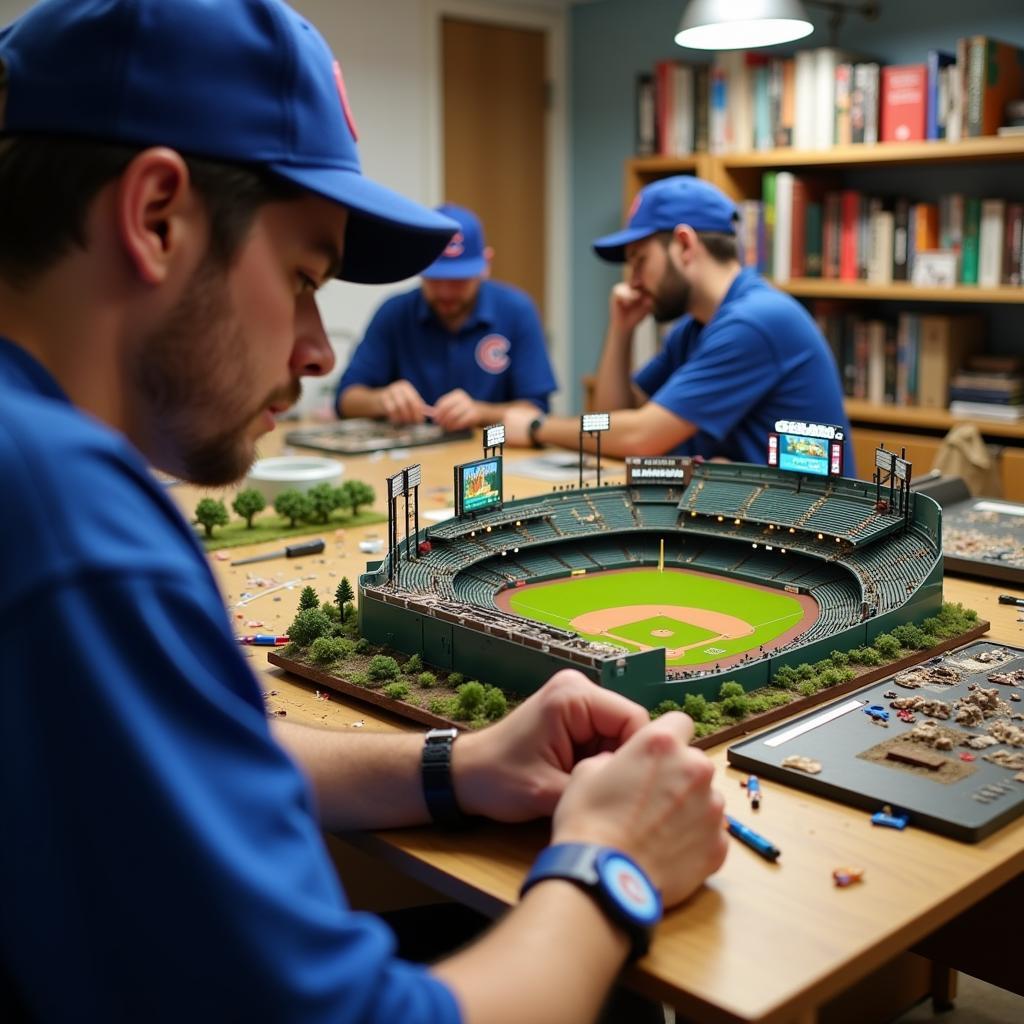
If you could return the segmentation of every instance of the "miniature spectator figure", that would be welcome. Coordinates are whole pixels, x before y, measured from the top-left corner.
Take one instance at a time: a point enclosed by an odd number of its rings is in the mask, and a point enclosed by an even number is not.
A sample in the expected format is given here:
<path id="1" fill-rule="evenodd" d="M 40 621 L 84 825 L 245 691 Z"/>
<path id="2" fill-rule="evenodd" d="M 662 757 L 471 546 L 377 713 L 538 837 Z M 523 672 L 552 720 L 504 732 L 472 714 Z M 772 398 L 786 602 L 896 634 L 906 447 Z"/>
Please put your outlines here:
<path id="1" fill-rule="evenodd" d="M 721 797 L 711 789 L 712 762 L 689 745 L 693 724 L 679 712 L 650 721 L 644 709 L 572 672 L 562 672 L 492 728 L 458 736 L 313 730 L 268 713 L 192 528 L 148 470 L 150 465 L 196 485 L 218 487 L 243 478 L 259 440 L 298 396 L 300 377 L 327 374 L 334 359 L 317 307 L 316 290 L 335 277 L 367 283 L 403 280 L 434 261 L 460 225 L 362 177 L 342 71 L 316 29 L 280 0 L 59 0 L 37 4 L 1 34 L 3 137 L 0 141 L 0 477 L 17 502 L 4 502 L 0 532 L 0 679 L 4 688 L 0 805 L 6 885 L 0 917 L 0 1016 L 3 1020 L 456 1022 L 501 1020 L 592 1021 L 628 954 L 641 952 L 661 909 L 687 899 L 726 856 Z M 552 815 L 551 836 L 520 902 L 477 944 L 439 960 L 445 915 L 437 910 L 419 930 L 431 968 L 398 958 L 394 933 L 377 917 L 352 912 L 323 843 L 322 831 L 376 829 L 458 819 L 465 814 L 515 822 Z M 634 863 L 644 905 L 556 864 L 567 843 L 579 844 L 592 867 L 613 848 Z"/>
<path id="2" fill-rule="evenodd" d="M 459 230 L 437 260 L 422 272 L 420 287 L 386 300 L 374 316 L 339 383 L 336 404 L 341 415 L 386 418 L 395 423 L 417 423 L 429 418 L 451 432 L 500 421 L 508 407 L 518 407 L 533 416 L 547 410 L 549 397 L 557 386 L 547 353 L 539 317 L 530 297 L 512 286 L 489 279 L 493 250 L 485 244 L 481 223 L 472 211 L 454 204 L 441 205 L 437 211 L 459 223 Z"/>

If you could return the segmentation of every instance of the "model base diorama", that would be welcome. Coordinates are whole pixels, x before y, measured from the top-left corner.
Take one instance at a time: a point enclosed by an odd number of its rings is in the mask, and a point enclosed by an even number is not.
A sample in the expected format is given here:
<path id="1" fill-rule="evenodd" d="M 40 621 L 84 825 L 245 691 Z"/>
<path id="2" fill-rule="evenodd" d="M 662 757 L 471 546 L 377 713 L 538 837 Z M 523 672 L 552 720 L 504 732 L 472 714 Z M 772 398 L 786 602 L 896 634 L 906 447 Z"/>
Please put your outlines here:
<path id="1" fill-rule="evenodd" d="M 887 804 L 887 824 L 902 822 L 970 842 L 978 841 L 1024 813 L 1024 649 L 978 642 L 890 676 L 821 709 L 730 748 L 727 758 L 734 767 L 874 812 Z"/>
<path id="2" fill-rule="evenodd" d="M 359 634 L 372 644 L 428 665 L 433 678 L 423 694 L 402 680 L 378 687 L 374 702 L 385 706 L 396 686 L 406 688 L 392 709 L 424 723 L 468 717 L 449 680 L 486 680 L 513 701 L 529 695 L 559 668 L 576 668 L 601 685 L 625 694 L 655 712 L 681 706 L 696 720 L 698 735 L 722 739 L 724 726 L 740 732 L 764 721 L 759 715 L 793 713 L 795 700 L 819 702 L 869 679 L 866 673 L 903 658 L 908 664 L 985 632 L 975 613 L 942 605 L 942 551 L 939 507 L 932 499 L 909 491 L 911 464 L 883 448 L 877 451 L 873 483 L 841 477 L 842 435 L 838 428 L 785 422 L 769 439 L 769 466 L 700 462 L 674 457 L 628 459 L 626 483 L 560 490 L 538 497 L 503 503 L 500 444 L 487 431 L 484 458 L 455 468 L 456 517 L 421 531 L 418 520 L 418 465 L 389 478 L 389 554 L 359 579 Z M 352 666 L 324 662 L 296 643 L 270 660 L 326 687 L 350 689 Z"/>
<path id="3" fill-rule="evenodd" d="M 320 426 L 295 429 L 286 433 L 285 440 L 288 444 L 336 454 L 362 454 L 462 440 L 470 436 L 468 431 L 448 432 L 436 424 L 426 423 L 399 425 L 379 420 L 352 418 Z"/>

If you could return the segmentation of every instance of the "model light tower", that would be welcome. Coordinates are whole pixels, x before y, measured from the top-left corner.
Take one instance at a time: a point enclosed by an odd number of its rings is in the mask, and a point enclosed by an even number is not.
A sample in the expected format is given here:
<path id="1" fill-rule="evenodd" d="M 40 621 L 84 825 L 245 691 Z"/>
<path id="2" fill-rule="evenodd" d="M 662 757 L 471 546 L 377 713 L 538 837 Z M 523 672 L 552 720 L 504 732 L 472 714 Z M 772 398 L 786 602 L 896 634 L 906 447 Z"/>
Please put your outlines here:
<path id="1" fill-rule="evenodd" d="M 505 423 L 501 423 L 485 427 L 483 431 L 483 454 L 485 458 L 492 457 L 501 457 L 503 453 L 503 448 L 506 441 Z"/>
<path id="2" fill-rule="evenodd" d="M 584 434 L 588 434 L 595 438 L 596 450 L 596 467 L 597 475 L 596 484 L 600 487 L 601 477 L 601 455 L 600 438 L 601 434 L 610 428 L 610 413 L 590 413 L 581 415 L 581 422 L 579 444 L 579 488 L 583 488 L 583 463 L 584 453 L 583 442 Z"/>

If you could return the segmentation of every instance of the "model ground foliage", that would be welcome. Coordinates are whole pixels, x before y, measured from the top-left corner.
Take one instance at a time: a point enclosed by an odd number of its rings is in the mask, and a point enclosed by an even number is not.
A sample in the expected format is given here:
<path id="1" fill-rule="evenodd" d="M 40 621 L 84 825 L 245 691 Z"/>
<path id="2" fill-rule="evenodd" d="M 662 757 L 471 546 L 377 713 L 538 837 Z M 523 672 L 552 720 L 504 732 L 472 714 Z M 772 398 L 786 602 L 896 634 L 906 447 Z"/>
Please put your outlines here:
<path id="1" fill-rule="evenodd" d="M 359 635 L 351 584 L 343 578 L 336 589 L 334 602 L 321 602 L 310 586 L 301 593 L 299 610 L 289 629 L 290 643 L 281 653 L 344 680 L 476 729 L 500 718 L 523 698 L 477 680 L 467 680 L 460 672 L 449 672 L 425 665 L 420 655 L 403 656 L 374 645 Z M 671 710 L 683 710 L 694 720 L 696 737 L 705 737 L 752 717 L 852 680 L 872 669 L 885 666 L 964 634 L 978 623 L 978 613 L 959 604 L 945 603 L 937 615 L 917 625 L 907 623 L 877 637 L 873 643 L 846 651 L 834 651 L 827 659 L 777 669 L 772 685 L 748 692 L 736 681 L 722 682 L 718 700 L 710 701 L 699 695 L 689 693 L 681 703 L 667 699 L 651 711 L 652 719 Z"/>
<path id="2" fill-rule="evenodd" d="M 345 528 L 376 524 L 387 520 L 387 515 L 365 509 L 375 501 L 375 493 L 370 485 L 350 479 L 337 488 L 327 484 L 317 485 L 305 493 L 291 488 L 280 493 L 270 507 L 261 493 L 251 488 L 240 491 L 231 502 L 231 509 L 238 518 L 232 518 L 226 502 L 215 498 L 204 498 L 197 504 L 194 515 L 194 524 L 201 529 L 204 548 L 209 551 L 238 546 L 298 537 L 320 532 L 328 528 Z"/>

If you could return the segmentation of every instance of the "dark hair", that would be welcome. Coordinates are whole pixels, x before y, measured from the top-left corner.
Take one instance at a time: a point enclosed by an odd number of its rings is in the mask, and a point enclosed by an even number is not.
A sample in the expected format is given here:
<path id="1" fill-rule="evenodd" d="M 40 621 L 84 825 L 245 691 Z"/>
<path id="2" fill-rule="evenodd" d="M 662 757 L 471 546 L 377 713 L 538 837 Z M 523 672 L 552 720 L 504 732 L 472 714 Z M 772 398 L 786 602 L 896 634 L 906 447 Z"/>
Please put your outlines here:
<path id="1" fill-rule="evenodd" d="M 739 254 L 738 243 L 735 235 L 721 232 L 697 231 L 696 235 L 714 261 L 720 263 L 739 261 Z M 674 236 L 674 231 L 658 231 L 654 236 L 666 249 Z"/>
<path id="2" fill-rule="evenodd" d="M 0 139 L 0 277 L 13 287 L 24 287 L 49 269 L 74 246 L 85 248 L 85 225 L 88 208 L 100 189 L 119 175 L 143 147 L 61 137 L 15 136 Z M 229 265 L 259 208 L 268 202 L 295 199 L 305 194 L 302 189 L 255 165 L 223 163 L 184 154 L 193 185 L 206 205 L 211 224 L 210 254 L 225 266 Z"/>

